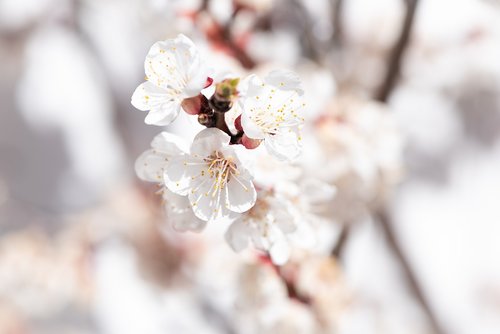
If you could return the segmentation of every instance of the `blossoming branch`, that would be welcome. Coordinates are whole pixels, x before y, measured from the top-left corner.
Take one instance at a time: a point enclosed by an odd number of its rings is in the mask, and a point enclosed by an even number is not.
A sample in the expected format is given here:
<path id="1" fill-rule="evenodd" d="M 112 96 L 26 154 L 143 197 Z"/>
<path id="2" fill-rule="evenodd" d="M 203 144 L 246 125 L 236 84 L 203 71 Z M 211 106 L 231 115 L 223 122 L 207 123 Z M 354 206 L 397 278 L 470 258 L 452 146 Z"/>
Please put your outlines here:
<path id="1" fill-rule="evenodd" d="M 255 177 L 255 161 L 270 160 L 275 168 L 281 168 L 298 157 L 301 151 L 301 130 L 304 120 L 301 114 L 305 105 L 300 79 L 295 73 L 283 70 L 272 71 L 263 80 L 254 74 L 247 77 L 227 76 L 217 82 L 213 79 L 221 75 L 210 70 L 192 41 L 182 34 L 174 39 L 158 42 L 152 46 L 145 60 L 146 81 L 137 88 L 132 97 L 132 103 L 137 109 L 148 112 L 144 123 L 160 126 L 168 125 L 177 118 L 181 110 L 194 117 L 206 128 L 198 133 L 191 144 L 181 138 L 164 131 L 154 138 L 150 149 L 143 153 L 136 162 L 136 172 L 141 179 L 160 184 L 169 222 L 177 231 L 202 231 L 207 223 L 228 222 L 232 223 L 226 233 L 226 240 L 235 251 L 241 251 L 251 241 L 256 248 L 267 253 L 276 264 L 284 264 L 291 254 L 287 236 L 296 231 L 301 223 L 291 200 L 294 196 L 284 184 L 294 184 L 293 180 L 274 181 L 271 185 Z"/>

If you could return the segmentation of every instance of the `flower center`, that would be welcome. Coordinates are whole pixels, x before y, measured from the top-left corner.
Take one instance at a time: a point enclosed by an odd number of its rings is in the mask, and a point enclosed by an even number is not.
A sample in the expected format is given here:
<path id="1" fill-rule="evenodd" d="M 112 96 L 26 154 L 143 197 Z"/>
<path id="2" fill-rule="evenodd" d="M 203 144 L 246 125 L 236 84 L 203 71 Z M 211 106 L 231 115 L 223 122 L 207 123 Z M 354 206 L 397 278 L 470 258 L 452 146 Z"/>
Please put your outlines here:
<path id="1" fill-rule="evenodd" d="M 270 208 L 270 205 L 267 200 L 265 196 L 262 198 L 257 198 L 255 205 L 247 212 L 247 219 L 250 220 L 258 222 L 263 222 L 267 216 L 269 212 Z"/>
<path id="2" fill-rule="evenodd" d="M 226 157 L 221 153 L 215 150 L 211 155 L 204 159 L 208 167 L 206 172 L 211 179 L 214 179 L 212 190 L 213 190 L 212 195 L 215 196 L 218 190 L 223 190 L 232 177 L 236 178 L 239 174 L 236 163 L 234 162 L 232 157 Z"/>

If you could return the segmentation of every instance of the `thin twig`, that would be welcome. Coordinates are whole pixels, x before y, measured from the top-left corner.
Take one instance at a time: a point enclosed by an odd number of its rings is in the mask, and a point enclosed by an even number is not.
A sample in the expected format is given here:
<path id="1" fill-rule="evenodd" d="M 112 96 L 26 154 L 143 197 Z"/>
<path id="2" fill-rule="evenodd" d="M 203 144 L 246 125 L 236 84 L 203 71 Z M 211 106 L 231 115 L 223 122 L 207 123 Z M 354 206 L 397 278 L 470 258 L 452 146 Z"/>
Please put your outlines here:
<path id="1" fill-rule="evenodd" d="M 425 296 L 413 270 L 405 256 L 397 240 L 390 218 L 385 211 L 381 210 L 376 214 L 377 221 L 380 225 L 385 236 L 388 245 L 399 263 L 408 282 L 410 289 L 414 296 L 421 306 L 428 318 L 433 331 L 436 334 L 441 334 L 445 333 L 436 318 Z"/>
<path id="2" fill-rule="evenodd" d="M 295 284 L 291 278 L 284 274 L 280 266 L 273 263 L 271 258 L 269 254 L 263 254 L 258 257 L 262 264 L 271 266 L 274 270 L 278 277 L 280 278 L 287 290 L 288 297 L 293 300 L 297 301 L 305 305 L 310 305 L 311 301 L 309 297 L 303 295 L 296 289 Z"/>
<path id="3" fill-rule="evenodd" d="M 222 27 L 213 16 L 208 9 L 209 7 L 209 0 L 204 0 L 198 10 L 198 14 L 204 13 L 211 19 L 213 26 L 211 31 L 206 31 L 207 39 L 213 43 L 222 46 L 232 54 L 236 60 L 238 60 L 245 69 L 253 69 L 257 64 L 250 56 L 234 39 L 231 33 L 236 17 L 240 10 L 240 8 L 236 7 L 228 20 Z"/>
<path id="4" fill-rule="evenodd" d="M 331 252 L 331 256 L 332 256 L 338 259 L 341 258 L 344 252 L 346 244 L 350 234 L 350 224 L 348 223 L 344 223 L 344 225 L 343 225 L 336 244 L 332 251 Z"/>
<path id="5" fill-rule="evenodd" d="M 331 15 L 333 23 L 332 43 L 335 47 L 339 47 L 342 45 L 343 37 L 343 29 L 342 14 L 344 6 L 344 0 L 330 0 L 331 11 Z"/>
<path id="6" fill-rule="evenodd" d="M 318 64 L 322 64 L 322 59 L 320 51 L 318 50 L 318 46 L 317 39 L 313 31 L 314 20 L 303 3 L 297 0 L 293 0 L 289 3 L 292 5 L 300 12 L 301 18 L 304 25 L 301 36 L 300 40 L 302 44 L 302 48 L 305 56 Z"/>
<path id="7" fill-rule="evenodd" d="M 256 63 L 249 55 L 245 50 L 236 43 L 231 35 L 232 26 L 234 19 L 234 14 L 228 22 L 221 30 L 220 40 L 227 48 L 231 50 L 235 58 L 240 62 L 243 67 L 247 69 L 251 69 L 255 67 Z"/>
<path id="8" fill-rule="evenodd" d="M 404 0 L 406 5 L 406 13 L 400 35 L 395 45 L 389 58 L 387 73 L 379 91 L 376 96 L 377 101 L 386 102 L 394 87 L 397 79 L 400 73 L 400 69 L 403 55 L 408 44 L 413 25 L 416 10 L 419 0 Z"/>

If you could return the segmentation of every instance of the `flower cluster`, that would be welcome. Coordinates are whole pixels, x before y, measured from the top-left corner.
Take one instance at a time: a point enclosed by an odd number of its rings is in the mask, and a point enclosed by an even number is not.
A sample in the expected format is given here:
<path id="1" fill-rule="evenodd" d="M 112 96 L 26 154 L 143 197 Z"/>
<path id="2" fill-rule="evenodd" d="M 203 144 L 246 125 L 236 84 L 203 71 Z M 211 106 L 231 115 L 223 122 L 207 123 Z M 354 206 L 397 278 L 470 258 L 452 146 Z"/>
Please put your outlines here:
<path id="1" fill-rule="evenodd" d="M 239 251 L 246 247 L 249 239 L 259 249 L 269 253 L 275 263 L 282 264 L 289 258 L 289 250 L 286 235 L 295 232 L 300 224 L 294 204 L 277 190 L 277 182 L 265 183 L 255 178 L 255 162 L 263 160 L 286 164 L 296 159 L 301 151 L 301 137 L 300 132 L 304 118 L 300 115 L 305 105 L 300 80 L 296 74 L 283 70 L 273 71 L 261 80 L 255 73 L 245 78 L 227 77 L 216 82 L 213 78 L 218 76 L 204 64 L 201 54 L 190 39 L 183 35 L 173 39 L 155 43 L 148 53 L 145 63 L 146 81 L 137 88 L 132 97 L 132 103 L 137 109 L 148 112 L 145 123 L 162 126 L 174 122 L 181 110 L 197 118 L 199 123 L 206 127 L 198 133 L 190 144 L 170 133 L 164 131 L 155 137 L 149 150 L 145 152 L 136 160 L 136 172 L 142 180 L 159 183 L 165 200 L 168 218 L 174 228 L 180 231 L 200 231 L 210 222 L 231 222 L 225 238 L 234 250 Z"/>

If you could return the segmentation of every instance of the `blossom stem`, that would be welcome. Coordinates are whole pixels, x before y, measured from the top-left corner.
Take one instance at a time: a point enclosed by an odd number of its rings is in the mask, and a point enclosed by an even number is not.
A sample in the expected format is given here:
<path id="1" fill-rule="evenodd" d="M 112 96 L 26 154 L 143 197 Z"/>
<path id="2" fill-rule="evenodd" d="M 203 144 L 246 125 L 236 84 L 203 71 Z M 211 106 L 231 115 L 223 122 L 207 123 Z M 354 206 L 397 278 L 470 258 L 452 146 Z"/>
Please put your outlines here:
<path id="1" fill-rule="evenodd" d="M 434 333 L 437 334 L 441 334 L 445 333 L 436 318 L 427 300 L 412 268 L 405 256 L 403 250 L 398 242 L 389 216 L 385 210 L 379 210 L 375 215 L 378 223 L 379 223 L 385 236 L 387 243 L 400 265 L 407 280 L 412 293 L 421 306 L 427 317 Z"/>
<path id="2" fill-rule="evenodd" d="M 218 112 L 216 110 L 214 117 L 215 117 L 215 121 L 216 127 L 226 133 L 230 136 L 232 136 L 232 135 L 225 121 L 224 113 Z"/>

